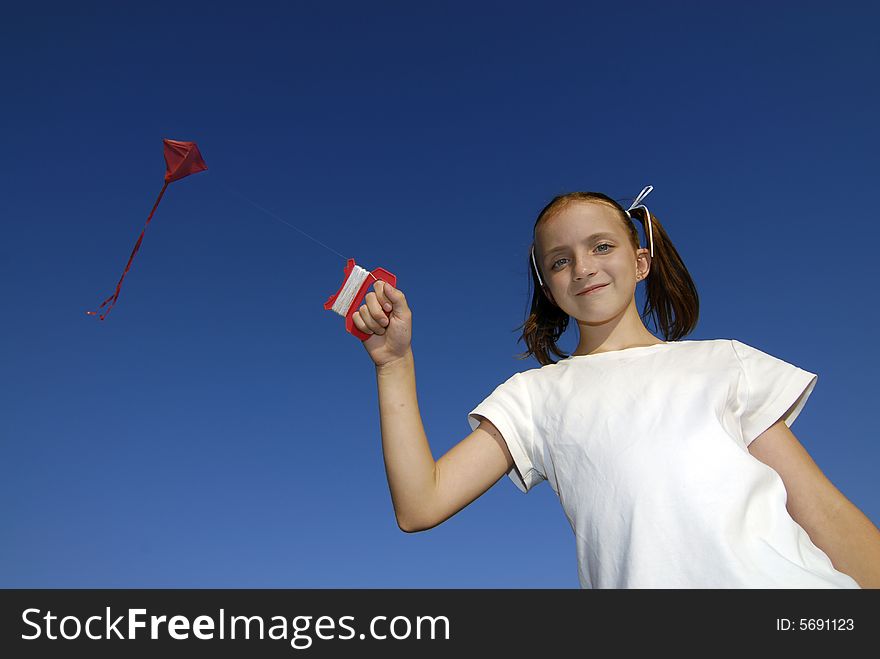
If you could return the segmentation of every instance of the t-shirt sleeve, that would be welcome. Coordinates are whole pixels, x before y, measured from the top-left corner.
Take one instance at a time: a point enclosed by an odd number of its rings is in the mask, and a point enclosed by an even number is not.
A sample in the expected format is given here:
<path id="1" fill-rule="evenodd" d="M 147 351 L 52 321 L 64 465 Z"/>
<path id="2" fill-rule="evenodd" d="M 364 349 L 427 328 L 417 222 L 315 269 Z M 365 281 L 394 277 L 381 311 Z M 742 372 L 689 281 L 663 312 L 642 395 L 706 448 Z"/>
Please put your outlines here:
<path id="1" fill-rule="evenodd" d="M 474 415 L 481 415 L 493 423 L 503 436 L 515 465 L 508 473 L 509 477 L 522 492 L 526 493 L 534 486 L 546 478 L 540 469 L 542 463 L 536 448 L 531 399 L 521 374 L 517 373 L 500 385 L 487 397 L 469 413 L 467 419 L 472 431 L 478 427 L 480 422 Z"/>
<path id="2" fill-rule="evenodd" d="M 739 341 L 732 340 L 732 344 L 742 368 L 743 376 L 740 383 L 746 390 L 741 398 L 744 402 L 741 420 L 743 439 L 747 447 L 757 437 L 781 418 L 790 427 L 799 414 L 815 386 L 818 376 Z"/>

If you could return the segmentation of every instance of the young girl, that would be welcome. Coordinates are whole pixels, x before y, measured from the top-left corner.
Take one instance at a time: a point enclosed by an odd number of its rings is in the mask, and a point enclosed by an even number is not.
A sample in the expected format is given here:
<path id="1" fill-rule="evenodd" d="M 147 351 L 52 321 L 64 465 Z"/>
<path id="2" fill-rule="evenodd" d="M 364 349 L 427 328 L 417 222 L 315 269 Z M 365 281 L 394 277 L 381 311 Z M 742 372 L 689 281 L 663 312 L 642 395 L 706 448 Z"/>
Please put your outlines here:
<path id="1" fill-rule="evenodd" d="M 648 186 L 627 210 L 603 193 L 577 192 L 556 197 L 537 215 L 529 264 L 535 289 L 522 337 L 541 367 L 517 373 L 501 384 L 467 416 L 473 432 L 435 462 L 419 415 L 411 339 L 412 315 L 403 292 L 379 281 L 354 317 L 355 326 L 371 335 L 363 344 L 376 366 L 384 459 L 398 526 L 412 533 L 437 526 L 476 499 L 506 474 L 523 493 L 546 479 L 557 495 L 575 534 L 580 585 L 586 588 L 880 588 L 880 532 L 823 474 L 789 429 L 815 386 L 818 376 L 733 339 L 681 341 L 696 326 L 699 299 L 693 281 L 663 227 L 640 201 L 652 190 Z M 645 315 L 653 313 L 667 341 L 661 341 L 646 330 L 635 303 L 636 285 L 646 281 Z M 571 317 L 578 323 L 579 341 L 574 353 L 566 356 L 556 345 Z M 643 222 L 650 248 L 640 248 L 633 215 Z"/>

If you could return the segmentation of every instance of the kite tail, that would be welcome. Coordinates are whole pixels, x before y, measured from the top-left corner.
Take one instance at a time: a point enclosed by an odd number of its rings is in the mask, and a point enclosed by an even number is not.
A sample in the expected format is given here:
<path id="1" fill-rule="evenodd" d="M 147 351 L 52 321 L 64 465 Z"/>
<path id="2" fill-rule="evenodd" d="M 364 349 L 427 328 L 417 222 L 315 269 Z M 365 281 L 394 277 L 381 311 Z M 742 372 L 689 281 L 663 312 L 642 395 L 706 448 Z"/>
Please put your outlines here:
<path id="1" fill-rule="evenodd" d="M 142 242 L 146 229 L 150 222 L 170 181 L 166 181 L 163 186 L 155 203 L 147 219 L 144 227 L 135 245 L 122 275 L 116 287 L 115 292 L 104 301 L 99 308 L 99 310 L 110 302 L 110 305 L 104 314 L 100 316 L 100 320 L 104 320 L 117 301 L 123 281 L 130 268 L 135 255 L 138 251 Z M 86 315 L 96 315 L 99 311 L 87 311 Z"/>

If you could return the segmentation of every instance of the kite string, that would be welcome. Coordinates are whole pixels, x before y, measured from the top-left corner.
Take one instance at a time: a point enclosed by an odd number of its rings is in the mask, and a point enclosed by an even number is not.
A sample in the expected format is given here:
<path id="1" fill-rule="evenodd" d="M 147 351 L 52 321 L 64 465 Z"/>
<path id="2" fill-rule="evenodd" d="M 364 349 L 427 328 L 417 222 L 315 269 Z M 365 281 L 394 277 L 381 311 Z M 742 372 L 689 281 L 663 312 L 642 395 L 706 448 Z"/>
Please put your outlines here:
<path id="1" fill-rule="evenodd" d="M 299 231 L 304 235 L 344 259 L 347 260 L 345 256 L 321 242 L 304 231 L 263 207 L 247 197 L 232 187 L 231 190 L 255 207 L 286 225 Z"/>
<path id="2" fill-rule="evenodd" d="M 234 192 L 240 197 L 255 207 L 277 220 L 290 227 L 295 229 L 315 242 L 347 261 L 348 258 L 307 233 L 299 228 L 258 204 L 234 188 L 230 186 L 230 190 Z M 346 282 L 346 286 L 351 282 L 353 277 L 358 278 L 357 287 L 367 277 L 360 274 L 364 272 L 378 282 L 379 281 L 372 272 L 363 269 L 356 265 Z M 351 294 L 353 298 L 353 291 Z"/>

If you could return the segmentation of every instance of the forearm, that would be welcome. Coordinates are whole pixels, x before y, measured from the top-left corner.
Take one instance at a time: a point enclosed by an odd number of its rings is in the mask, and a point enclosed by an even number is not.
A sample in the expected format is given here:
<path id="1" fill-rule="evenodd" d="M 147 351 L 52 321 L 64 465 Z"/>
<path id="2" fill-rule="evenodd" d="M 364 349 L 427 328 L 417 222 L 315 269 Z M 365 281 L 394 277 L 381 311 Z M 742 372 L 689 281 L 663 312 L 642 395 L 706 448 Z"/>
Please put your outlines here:
<path id="1" fill-rule="evenodd" d="M 845 499 L 821 519 L 821 524 L 817 523 L 811 528 L 804 527 L 814 544 L 827 554 L 836 569 L 850 576 L 863 588 L 880 588 L 880 531 L 849 499 Z"/>
<path id="2" fill-rule="evenodd" d="M 418 409 L 413 355 L 411 349 L 404 358 L 376 369 L 383 451 L 386 471 L 397 522 L 401 529 L 408 531 L 418 528 L 420 515 L 424 513 L 435 490 L 435 463 Z"/>

